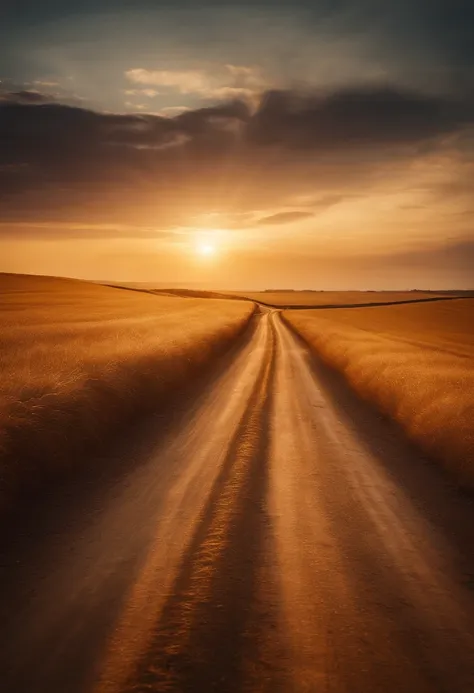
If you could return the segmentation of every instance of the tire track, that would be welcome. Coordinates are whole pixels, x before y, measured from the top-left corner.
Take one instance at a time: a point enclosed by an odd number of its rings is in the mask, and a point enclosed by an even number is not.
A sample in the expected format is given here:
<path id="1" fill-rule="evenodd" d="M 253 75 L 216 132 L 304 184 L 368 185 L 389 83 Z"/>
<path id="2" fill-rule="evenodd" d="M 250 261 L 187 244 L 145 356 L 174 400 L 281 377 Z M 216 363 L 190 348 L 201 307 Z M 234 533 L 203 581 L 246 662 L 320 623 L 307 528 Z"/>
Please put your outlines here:
<path id="1" fill-rule="evenodd" d="M 274 466 L 273 500 L 277 522 L 276 535 L 280 540 L 277 550 L 281 560 L 283 629 L 288 632 L 293 672 L 292 693 L 334 692 L 339 693 L 442 693 L 474 691 L 472 600 L 465 590 L 447 544 L 441 544 L 441 537 L 403 487 L 396 484 L 383 465 L 393 471 L 402 464 L 417 466 L 419 461 L 403 442 L 392 439 L 389 430 L 376 429 L 376 416 L 345 389 L 325 391 L 323 370 L 313 372 L 308 350 L 277 320 L 277 340 L 276 414 L 280 424 L 272 455 Z M 370 428 L 371 449 L 366 445 L 358 425 L 363 419 Z M 350 404 L 351 421 L 342 414 L 345 398 Z M 441 504 L 450 502 L 450 491 L 441 489 Z"/>
<path id="2" fill-rule="evenodd" d="M 224 462 L 212 489 L 169 597 L 163 609 L 147 654 L 124 690 L 137 692 L 154 690 L 198 692 L 224 689 L 229 692 L 247 690 L 275 690 L 273 661 L 275 644 L 265 640 L 276 630 L 276 621 L 269 597 L 272 588 L 266 577 L 265 558 L 268 552 L 270 523 L 266 507 L 268 476 L 269 421 L 274 365 L 275 336 L 272 323 L 268 333 L 265 359 L 244 413 L 237 427 Z M 261 594 L 264 585 L 267 593 Z"/>

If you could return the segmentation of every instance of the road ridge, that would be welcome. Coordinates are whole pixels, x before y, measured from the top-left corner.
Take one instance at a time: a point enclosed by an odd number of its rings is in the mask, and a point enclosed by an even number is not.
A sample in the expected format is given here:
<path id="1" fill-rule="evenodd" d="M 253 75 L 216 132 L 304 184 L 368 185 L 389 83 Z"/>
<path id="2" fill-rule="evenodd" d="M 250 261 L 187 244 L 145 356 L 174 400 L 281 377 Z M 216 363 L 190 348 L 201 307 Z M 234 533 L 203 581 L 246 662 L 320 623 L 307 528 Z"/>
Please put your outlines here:
<path id="1" fill-rule="evenodd" d="M 199 523 L 181 564 L 172 591 L 161 613 L 154 636 L 147 653 L 123 690 L 146 691 L 152 686 L 164 691 L 212 691 L 218 681 L 229 692 L 244 690 L 243 681 L 259 666 L 258 639 L 252 627 L 258 621 L 258 630 L 267 629 L 268 624 L 259 616 L 255 619 L 255 601 L 259 583 L 258 572 L 265 555 L 265 527 L 268 523 L 265 507 L 268 481 L 269 418 L 271 405 L 275 352 L 275 336 L 273 322 L 264 317 L 268 323 L 265 356 L 246 408 L 230 443 L 225 460 L 211 490 Z"/>

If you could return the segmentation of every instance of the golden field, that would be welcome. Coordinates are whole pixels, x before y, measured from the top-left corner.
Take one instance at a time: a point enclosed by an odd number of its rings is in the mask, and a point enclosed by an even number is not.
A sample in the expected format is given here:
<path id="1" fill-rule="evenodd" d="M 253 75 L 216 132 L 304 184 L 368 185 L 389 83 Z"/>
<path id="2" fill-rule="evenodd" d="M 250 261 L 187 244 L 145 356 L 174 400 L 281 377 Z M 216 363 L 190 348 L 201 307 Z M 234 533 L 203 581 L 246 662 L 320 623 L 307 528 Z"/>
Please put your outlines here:
<path id="1" fill-rule="evenodd" d="M 150 292 L 157 295 L 202 298 L 243 299 L 254 301 L 270 307 L 283 308 L 331 308 L 400 303 L 427 302 L 464 297 L 474 297 L 474 292 L 468 291 L 433 292 L 429 291 L 318 291 L 314 290 L 302 291 L 297 290 L 251 291 L 224 291 L 195 289 L 157 288 L 150 284 L 120 285 L 121 287 Z"/>
<path id="2" fill-rule="evenodd" d="M 210 365 L 216 355 L 225 350 L 244 329 L 254 310 L 254 305 L 248 302 L 184 298 L 169 298 L 97 285 L 76 280 L 16 275 L 0 275 L 0 360 L 2 376 L 0 387 L 0 457 L 1 473 L 0 506 L 23 487 L 33 487 L 75 463 L 81 454 L 143 413 L 164 406 L 188 380 Z"/>
<path id="3" fill-rule="evenodd" d="M 374 303 L 391 303 L 438 299 L 444 297 L 443 293 L 416 291 L 263 291 L 259 292 L 228 292 L 230 294 L 277 307 L 307 306 L 309 307 L 334 306 L 368 305 Z"/>
<path id="4" fill-rule="evenodd" d="M 474 487 L 474 299 L 469 298 L 437 302 L 395 306 L 312 311 L 284 312 L 283 317 L 328 364 L 342 372 L 358 393 L 375 404 L 386 414 L 395 419 L 424 451 L 454 471 L 463 482 Z"/>

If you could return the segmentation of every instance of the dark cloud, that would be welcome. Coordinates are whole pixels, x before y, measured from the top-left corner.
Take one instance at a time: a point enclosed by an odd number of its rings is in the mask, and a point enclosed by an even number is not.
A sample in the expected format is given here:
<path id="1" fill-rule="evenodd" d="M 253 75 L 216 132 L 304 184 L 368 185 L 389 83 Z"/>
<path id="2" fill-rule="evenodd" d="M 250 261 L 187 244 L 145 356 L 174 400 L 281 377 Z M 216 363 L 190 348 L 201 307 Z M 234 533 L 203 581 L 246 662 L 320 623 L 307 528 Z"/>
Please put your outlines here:
<path id="1" fill-rule="evenodd" d="M 188 132 L 193 131 L 202 131 L 203 126 L 215 125 L 220 123 L 224 123 L 230 120 L 246 121 L 250 118 L 250 113 L 248 105 L 241 101 L 234 101 L 221 105 L 199 109 L 192 111 L 186 111 L 176 116 L 173 121 L 177 126 L 185 127 Z"/>
<path id="2" fill-rule="evenodd" d="M 199 11 L 211 15 L 223 34 L 227 31 L 225 13 L 235 20 L 234 9 L 246 14 L 253 10 L 271 22 L 272 17 L 302 18 L 308 28 L 317 34 L 325 24 L 338 34 L 357 37 L 362 34 L 372 36 L 375 42 L 404 54 L 418 48 L 418 53 L 435 55 L 448 66 L 461 68 L 472 64 L 474 59 L 474 42 L 471 37 L 474 23 L 474 4 L 468 0 L 338 0 L 241 0 L 203 0 L 199 4 Z M 66 3 L 60 0 L 41 2 L 34 0 L 3 0 L 0 6 L 0 36 L 3 32 L 7 43 L 24 29 L 37 28 L 56 21 L 79 20 L 107 13 L 130 20 L 134 13 L 144 18 L 154 32 L 158 32 L 164 14 L 170 10 L 181 18 L 196 8 L 196 0 L 176 0 L 171 6 L 169 0 L 75 0 Z M 196 27 L 195 33 L 207 38 L 205 26 Z M 224 19 L 219 23 L 218 10 L 224 14 Z"/>
<path id="3" fill-rule="evenodd" d="M 35 90 L 17 90 L 19 91 L 0 92 L 0 102 L 4 102 L 12 104 L 23 104 L 27 105 L 29 104 L 33 105 L 44 104 L 53 102 L 57 99 L 51 95 L 42 93 Z"/>
<path id="4" fill-rule="evenodd" d="M 295 148 L 331 149 L 352 146 L 370 146 L 388 144 L 405 144 L 424 141 L 437 136 L 456 131 L 474 120 L 474 105 L 469 101 L 430 96 L 390 87 L 363 88 L 353 88 L 320 95 L 304 95 L 281 91 L 273 91 L 266 94 L 259 110 L 254 117 L 249 130 L 249 136 L 253 142 L 264 145 L 278 145 Z"/>
<path id="5" fill-rule="evenodd" d="M 332 180 L 340 187 L 348 170 L 359 180 L 370 170 L 395 159 L 406 148 L 415 153 L 421 147 L 434 146 L 438 139 L 461 131 L 474 123 L 472 103 L 452 98 L 432 97 L 387 87 L 363 88 L 315 95 L 281 91 L 266 93 L 255 113 L 241 100 L 185 112 L 173 118 L 150 114 L 118 114 L 104 113 L 57 103 L 45 103 L 38 97 L 4 98 L 0 102 L 0 210 L 7 221 L 33 217 L 40 210 L 52 220 L 66 211 L 78 213 L 82 221 L 88 213 L 107 221 L 118 213 L 119 205 L 127 205 L 134 218 L 153 213 L 169 222 L 166 210 L 171 207 L 210 208 L 225 204 L 230 195 L 245 198 L 247 206 L 240 211 L 250 211 L 256 199 L 261 203 L 252 210 L 284 205 L 280 194 L 296 193 L 302 179 L 306 187 L 313 185 L 313 203 L 301 206 L 317 209 L 336 204 L 345 196 L 331 192 L 328 183 Z M 309 211 L 290 212 L 260 220 L 261 224 L 285 223 L 309 215 Z M 317 178 L 314 172 L 320 158 L 326 162 Z"/>
<path id="6" fill-rule="evenodd" d="M 260 225 L 276 225 L 290 223 L 312 217 L 314 213 L 303 211 L 291 211 L 287 212 L 283 212 L 261 218 L 256 222 Z"/>
<path id="7" fill-rule="evenodd" d="M 110 180 L 128 176 L 134 171 L 150 172 L 165 154 L 159 151 L 190 141 L 198 142 L 204 137 L 210 154 L 229 135 L 224 126 L 230 121 L 243 119 L 246 113 L 246 105 L 238 103 L 190 112 L 172 119 L 152 115 L 106 114 L 60 104 L 25 105 L 15 100 L 4 99 L 0 104 L 0 167 L 21 165 L 29 168 L 24 183 L 31 184 L 31 176 L 35 175 L 38 183 L 47 181 Z M 12 182 L 16 185 L 21 182 L 18 177 Z"/>
<path id="8" fill-rule="evenodd" d="M 108 114 L 62 104 L 47 103 L 47 97 L 35 92 L 20 92 L 22 99 L 10 98 L 6 95 L 0 102 L 1 115 L 0 128 L 0 135 L 4 140 L 11 137 L 18 148 L 22 138 L 28 137 L 27 145 L 37 144 L 43 148 L 54 145 L 95 148 L 112 144 L 124 144 L 132 146 L 149 145 L 157 145 L 164 142 L 170 133 L 183 133 L 195 136 L 210 131 L 219 131 L 224 123 L 248 119 L 248 109 L 244 103 L 237 102 L 211 108 L 204 108 L 184 113 L 174 118 L 168 118 L 155 115 L 137 114 Z M 36 103 L 37 107 L 26 107 L 25 103 Z"/>

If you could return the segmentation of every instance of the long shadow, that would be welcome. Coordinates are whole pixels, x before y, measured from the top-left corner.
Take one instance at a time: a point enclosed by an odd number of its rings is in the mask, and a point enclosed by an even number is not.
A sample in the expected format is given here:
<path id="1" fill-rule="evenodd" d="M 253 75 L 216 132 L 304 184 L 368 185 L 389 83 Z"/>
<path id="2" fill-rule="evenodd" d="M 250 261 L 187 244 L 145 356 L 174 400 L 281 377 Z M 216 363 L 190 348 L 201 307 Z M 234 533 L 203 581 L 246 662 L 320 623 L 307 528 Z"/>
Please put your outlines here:
<path id="1" fill-rule="evenodd" d="M 444 296 L 440 297 L 433 297 L 418 299 L 395 300 L 395 301 L 360 303 L 336 304 L 302 305 L 276 305 L 259 301 L 264 305 L 284 310 L 315 310 L 359 308 L 364 308 L 390 306 L 412 304 L 427 303 L 443 301 L 466 300 L 474 300 L 473 296 Z"/>
<path id="2" fill-rule="evenodd" d="M 275 632 L 275 619 L 267 605 L 263 609 L 259 597 L 262 563 L 266 553 L 267 534 L 270 523 L 265 503 L 268 488 L 269 416 L 274 365 L 274 335 L 267 351 L 270 362 L 264 363 L 247 408 L 236 430 L 224 463 L 214 485 L 173 587 L 172 593 L 163 609 L 153 642 L 130 686 L 130 690 L 140 689 L 183 691 L 194 693 L 209 691 L 241 692 L 247 688 L 249 676 L 257 675 L 259 690 L 277 691 L 277 671 L 271 671 L 262 652 L 263 633 Z M 255 431 L 249 442 L 249 431 Z M 252 447 L 250 457 L 245 451 Z M 239 457 L 246 456 L 244 464 Z"/>
<path id="3" fill-rule="evenodd" d="M 364 303 L 324 304 L 277 304 L 262 300 L 250 299 L 244 295 L 227 294 L 220 292 L 180 289 L 148 289 L 107 284 L 105 285 L 113 288 L 157 295 L 162 295 L 170 297 L 189 298 L 199 298 L 233 300 L 244 300 L 252 302 L 259 306 L 263 306 L 280 310 L 316 310 L 376 307 L 443 301 L 474 299 L 473 292 L 460 293 L 454 296 L 446 295 L 421 298 L 412 298 L 390 301 L 373 301 Z"/>

